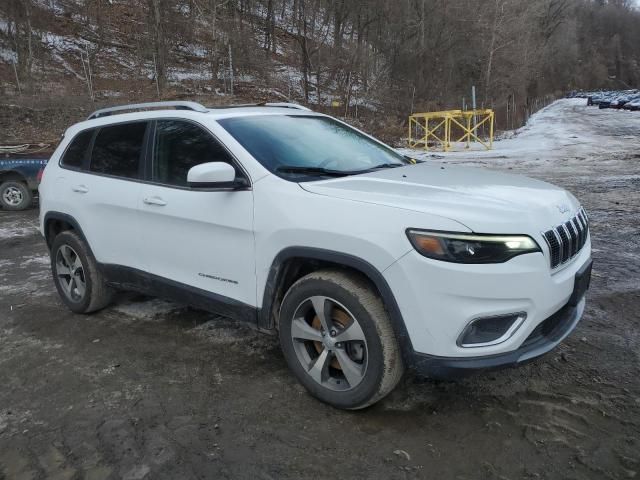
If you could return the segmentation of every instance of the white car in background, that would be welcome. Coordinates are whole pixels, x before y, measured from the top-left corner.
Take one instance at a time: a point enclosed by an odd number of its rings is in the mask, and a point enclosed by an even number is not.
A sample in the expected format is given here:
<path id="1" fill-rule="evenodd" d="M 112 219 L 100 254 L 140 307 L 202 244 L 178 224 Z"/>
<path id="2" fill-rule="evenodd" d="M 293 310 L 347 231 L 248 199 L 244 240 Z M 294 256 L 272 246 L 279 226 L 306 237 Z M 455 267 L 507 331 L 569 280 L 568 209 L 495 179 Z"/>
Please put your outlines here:
<path id="1" fill-rule="evenodd" d="M 640 110 L 640 95 L 634 97 L 628 102 L 623 105 L 622 108 L 626 110 L 636 111 Z"/>
<path id="2" fill-rule="evenodd" d="M 40 188 L 40 227 L 50 250 L 53 278 L 62 300 L 73 312 L 90 313 L 109 305 L 114 289 L 129 289 L 169 298 L 279 332 L 283 356 L 297 379 L 318 399 L 340 408 L 359 409 L 377 402 L 395 387 L 407 366 L 431 376 L 449 376 L 485 368 L 520 364 L 550 351 L 572 331 L 582 316 L 591 270 L 591 248 L 588 218 L 578 201 L 567 191 L 537 180 L 478 169 L 435 166 L 410 160 L 377 140 L 333 118 L 288 103 L 208 109 L 194 102 L 166 102 L 103 109 L 70 128 L 47 166 Z"/>

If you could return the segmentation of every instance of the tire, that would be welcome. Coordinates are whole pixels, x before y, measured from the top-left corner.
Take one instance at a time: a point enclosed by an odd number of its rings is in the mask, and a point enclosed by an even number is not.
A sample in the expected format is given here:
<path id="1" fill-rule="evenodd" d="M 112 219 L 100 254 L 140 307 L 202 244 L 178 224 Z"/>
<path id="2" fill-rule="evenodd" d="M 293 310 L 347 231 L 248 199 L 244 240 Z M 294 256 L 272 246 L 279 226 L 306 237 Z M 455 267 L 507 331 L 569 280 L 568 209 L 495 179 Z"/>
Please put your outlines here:
<path id="1" fill-rule="evenodd" d="M 15 180 L 3 182 L 0 186 L 0 203 L 4 209 L 16 211 L 28 209 L 32 205 L 33 197 L 32 193 L 25 183 Z"/>
<path id="2" fill-rule="evenodd" d="M 280 311 L 279 334 L 282 351 L 290 369 L 303 386 L 316 398 L 337 408 L 355 410 L 370 406 L 390 393 L 401 379 L 404 369 L 399 345 L 387 313 L 379 296 L 364 277 L 336 270 L 323 270 L 306 275 L 293 284 L 284 297 Z M 320 319 L 319 310 L 325 310 L 324 323 Z"/>
<path id="3" fill-rule="evenodd" d="M 74 312 L 87 314 L 104 308 L 111 302 L 113 295 L 113 290 L 107 286 L 104 277 L 98 268 L 97 263 L 86 243 L 72 229 L 56 235 L 51 248 L 51 267 L 55 286 L 62 300 L 68 308 Z"/>

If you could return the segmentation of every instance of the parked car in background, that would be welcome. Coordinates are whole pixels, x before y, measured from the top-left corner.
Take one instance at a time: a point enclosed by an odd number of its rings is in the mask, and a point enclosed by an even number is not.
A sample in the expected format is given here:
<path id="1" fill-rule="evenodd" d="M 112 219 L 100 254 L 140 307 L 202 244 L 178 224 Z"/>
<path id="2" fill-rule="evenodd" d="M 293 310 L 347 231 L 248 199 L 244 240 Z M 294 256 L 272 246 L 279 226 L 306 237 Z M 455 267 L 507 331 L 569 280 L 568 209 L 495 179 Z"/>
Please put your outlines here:
<path id="1" fill-rule="evenodd" d="M 620 90 L 586 92 L 580 96 L 584 95 L 587 99 L 587 106 L 597 106 L 602 109 L 611 108 L 618 109 L 623 108 L 624 105 L 639 95 L 640 91 L 636 89 L 628 89 L 630 90 L 618 91 Z"/>
<path id="2" fill-rule="evenodd" d="M 619 109 L 623 108 L 624 105 L 633 99 L 635 99 L 639 92 L 635 91 L 634 92 L 626 93 L 619 96 L 613 100 L 610 104 L 610 108 Z"/>
<path id="3" fill-rule="evenodd" d="M 37 192 L 42 173 L 47 163 L 47 159 L 42 156 L 34 155 L 19 156 L 15 155 L 8 156 L 0 157 L 0 206 L 6 210 L 23 210 L 28 208 L 32 205 L 34 196 Z"/>
<path id="4" fill-rule="evenodd" d="M 623 94 L 622 94 L 615 92 L 616 93 L 611 93 L 607 95 L 603 96 L 597 104 L 600 109 L 606 109 L 611 108 L 613 102 L 617 102 L 619 98 L 623 98 Z"/>
<path id="5" fill-rule="evenodd" d="M 602 102 L 607 102 L 611 100 L 611 98 L 618 92 L 602 91 L 597 92 L 593 92 L 588 97 L 587 105 L 598 106 Z"/>
<path id="6" fill-rule="evenodd" d="M 635 111 L 636 111 L 640 110 L 640 95 L 639 95 L 635 97 L 634 97 L 629 100 L 629 102 L 625 103 L 622 108 L 626 110 Z"/>

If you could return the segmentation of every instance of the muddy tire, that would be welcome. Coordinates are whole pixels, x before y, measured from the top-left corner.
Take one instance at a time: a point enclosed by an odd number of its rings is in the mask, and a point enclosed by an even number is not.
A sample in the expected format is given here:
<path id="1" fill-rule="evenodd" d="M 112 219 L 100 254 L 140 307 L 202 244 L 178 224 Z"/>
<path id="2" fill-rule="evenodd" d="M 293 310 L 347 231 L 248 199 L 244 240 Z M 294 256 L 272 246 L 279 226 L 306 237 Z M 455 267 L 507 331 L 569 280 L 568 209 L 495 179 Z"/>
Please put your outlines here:
<path id="1" fill-rule="evenodd" d="M 32 205 L 33 199 L 32 193 L 25 183 L 17 180 L 11 180 L 2 183 L 0 186 L 0 203 L 3 209 L 16 211 L 28 209 Z"/>
<path id="2" fill-rule="evenodd" d="M 379 296 L 366 279 L 357 275 L 337 270 L 324 270 L 309 274 L 295 282 L 285 296 L 280 309 L 279 336 L 283 353 L 290 368 L 296 377 L 311 394 L 320 400 L 341 409 L 362 409 L 375 403 L 391 392 L 401 379 L 404 369 L 399 345 L 392 328 L 389 317 Z"/>
<path id="3" fill-rule="evenodd" d="M 105 279 L 99 270 L 96 261 L 86 243 L 73 231 L 64 231 L 55 237 L 51 250 L 51 267 L 55 285 L 62 300 L 69 309 L 76 313 L 90 313 L 106 307 L 111 301 L 114 291 L 106 285 Z"/>

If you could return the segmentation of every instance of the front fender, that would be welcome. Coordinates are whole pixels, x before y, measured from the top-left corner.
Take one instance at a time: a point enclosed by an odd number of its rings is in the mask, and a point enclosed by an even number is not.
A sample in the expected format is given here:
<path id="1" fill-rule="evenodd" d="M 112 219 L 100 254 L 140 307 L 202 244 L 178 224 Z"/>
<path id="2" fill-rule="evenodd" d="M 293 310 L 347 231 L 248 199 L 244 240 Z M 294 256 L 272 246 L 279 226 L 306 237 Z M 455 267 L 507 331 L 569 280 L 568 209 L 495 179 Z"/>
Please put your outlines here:
<path id="1" fill-rule="evenodd" d="M 319 260 L 347 267 L 360 272 L 372 282 L 380 294 L 391 320 L 394 330 L 407 364 L 412 360 L 413 347 L 393 292 L 382 274 L 377 268 L 365 260 L 354 255 L 319 248 L 296 246 L 283 249 L 277 254 L 272 263 L 265 285 L 262 305 L 258 314 L 258 326 L 265 329 L 274 329 L 273 320 L 271 315 L 275 295 L 283 274 L 282 266 L 289 260 L 295 258 Z"/>

